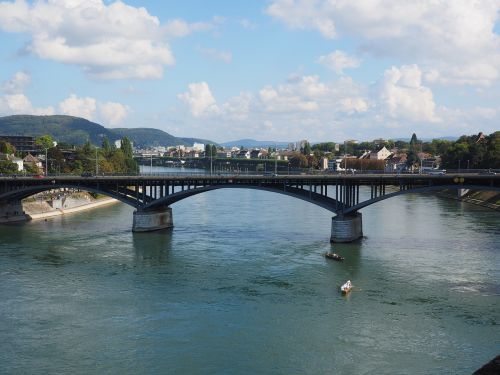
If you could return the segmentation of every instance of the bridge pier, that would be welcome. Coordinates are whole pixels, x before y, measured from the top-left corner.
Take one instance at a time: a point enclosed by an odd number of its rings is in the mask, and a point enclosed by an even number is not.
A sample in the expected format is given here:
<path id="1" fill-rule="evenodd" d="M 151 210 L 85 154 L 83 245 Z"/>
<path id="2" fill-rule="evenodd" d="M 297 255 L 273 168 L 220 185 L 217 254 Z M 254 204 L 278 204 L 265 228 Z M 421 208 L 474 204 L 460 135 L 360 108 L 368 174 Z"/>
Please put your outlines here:
<path id="1" fill-rule="evenodd" d="M 7 202 L 0 202 L 0 223 L 13 222 L 20 221 L 24 221 L 28 220 L 28 217 L 23 210 L 23 208 L 21 200 L 12 200 Z"/>
<path id="2" fill-rule="evenodd" d="M 330 242 L 351 242 L 357 240 L 363 236 L 362 229 L 362 215 L 359 211 L 351 214 L 343 215 L 340 214 L 332 218 L 331 235 Z"/>
<path id="3" fill-rule="evenodd" d="M 133 223 L 132 232 L 143 232 L 159 230 L 168 228 L 173 227 L 173 220 L 172 209 L 169 207 L 163 207 L 158 209 L 152 210 L 136 210 L 133 214 Z"/>

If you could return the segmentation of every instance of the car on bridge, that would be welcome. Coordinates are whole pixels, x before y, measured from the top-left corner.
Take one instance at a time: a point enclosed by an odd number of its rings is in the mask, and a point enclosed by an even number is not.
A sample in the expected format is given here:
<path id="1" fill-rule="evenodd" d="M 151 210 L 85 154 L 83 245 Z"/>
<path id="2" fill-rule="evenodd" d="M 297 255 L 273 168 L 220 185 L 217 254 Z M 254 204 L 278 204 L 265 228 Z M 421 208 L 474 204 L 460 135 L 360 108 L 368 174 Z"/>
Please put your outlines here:
<path id="1" fill-rule="evenodd" d="M 81 177 L 92 177 L 92 173 L 90 172 L 83 172 L 81 175 Z"/>
<path id="2" fill-rule="evenodd" d="M 446 174 L 446 170 L 430 170 L 432 171 L 428 171 L 427 174 L 432 175 L 444 175 Z"/>

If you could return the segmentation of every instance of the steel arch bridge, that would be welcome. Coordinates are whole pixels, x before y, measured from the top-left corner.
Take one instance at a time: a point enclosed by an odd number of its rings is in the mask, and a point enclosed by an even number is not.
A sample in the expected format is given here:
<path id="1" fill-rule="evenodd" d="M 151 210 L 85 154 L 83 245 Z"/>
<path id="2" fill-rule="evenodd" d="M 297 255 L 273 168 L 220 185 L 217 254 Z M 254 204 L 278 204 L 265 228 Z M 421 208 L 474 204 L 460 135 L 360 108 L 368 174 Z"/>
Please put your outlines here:
<path id="1" fill-rule="evenodd" d="M 16 201 L 44 191 L 62 188 L 73 188 L 103 194 L 116 199 L 135 208 L 137 214 L 144 215 L 168 209 L 170 205 L 192 196 L 209 191 L 227 188 L 255 189 L 283 194 L 315 204 L 336 214 L 340 219 L 357 215 L 358 210 L 380 201 L 404 194 L 415 193 L 424 193 L 446 189 L 466 189 L 500 191 L 500 175 L 490 174 L 464 174 L 432 175 L 410 174 L 393 175 L 385 174 L 337 175 L 289 175 L 279 176 L 223 175 L 212 176 L 206 175 L 166 175 L 114 176 L 48 176 L 40 178 L 28 177 L 0 177 L 0 205 Z M 370 197 L 363 201 L 359 191 L 362 186 L 369 187 Z M 156 225 L 151 225 L 151 229 L 158 229 Z"/>

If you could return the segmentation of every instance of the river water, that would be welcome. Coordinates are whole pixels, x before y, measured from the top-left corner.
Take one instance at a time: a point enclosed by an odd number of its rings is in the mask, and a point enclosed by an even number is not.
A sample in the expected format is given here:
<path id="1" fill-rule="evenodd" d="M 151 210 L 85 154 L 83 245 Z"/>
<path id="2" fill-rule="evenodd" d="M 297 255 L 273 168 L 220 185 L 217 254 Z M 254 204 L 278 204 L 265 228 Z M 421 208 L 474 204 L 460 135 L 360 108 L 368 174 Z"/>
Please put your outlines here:
<path id="1" fill-rule="evenodd" d="M 353 244 L 329 244 L 331 213 L 314 205 L 286 196 L 253 190 L 225 189 L 196 195 L 173 205 L 174 230 L 131 234 L 132 208 L 121 204 L 52 219 L 0 227 L 0 374 L 411 374 L 469 374 L 500 353 L 500 214 L 488 209 L 431 196 L 408 195 L 390 199 L 362 209 L 365 239 Z M 349 278 L 356 289 L 347 298 L 340 295 L 337 288 Z M 321 254 L 333 250 L 345 256 L 345 262 L 326 261 Z"/>

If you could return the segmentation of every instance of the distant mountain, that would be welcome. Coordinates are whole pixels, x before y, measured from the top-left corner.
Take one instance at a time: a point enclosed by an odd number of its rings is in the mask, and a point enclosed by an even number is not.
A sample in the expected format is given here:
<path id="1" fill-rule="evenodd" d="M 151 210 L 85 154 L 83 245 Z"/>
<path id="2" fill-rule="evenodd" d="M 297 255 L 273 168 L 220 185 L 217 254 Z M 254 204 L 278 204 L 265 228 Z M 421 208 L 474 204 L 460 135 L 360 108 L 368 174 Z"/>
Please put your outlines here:
<path id="1" fill-rule="evenodd" d="M 279 148 L 283 148 L 287 147 L 289 143 L 287 142 L 264 141 L 260 141 L 252 139 L 242 139 L 229 142 L 220 143 L 221 146 L 226 147 L 232 147 L 234 146 L 239 147 L 241 146 L 246 148 L 259 147 L 265 148 L 277 146 Z"/>
<path id="2" fill-rule="evenodd" d="M 119 128 L 109 129 L 99 124 L 77 117 L 62 115 L 43 116 L 23 115 L 16 115 L 12 116 L 0 117 L 0 135 L 8 135 L 31 136 L 36 137 L 47 134 L 52 136 L 59 143 L 63 142 L 78 145 L 83 145 L 88 139 L 92 144 L 101 145 L 103 137 L 107 137 L 111 143 L 126 136 L 132 141 L 135 147 L 144 148 L 155 146 L 174 146 L 179 145 L 192 146 L 194 142 L 206 144 L 208 143 L 217 144 L 211 141 L 195 138 L 182 138 L 176 137 L 162 130 L 151 128 Z"/>
<path id="3" fill-rule="evenodd" d="M 126 136 L 134 143 L 134 147 L 145 148 L 155 146 L 193 145 L 181 138 L 176 137 L 168 133 L 158 129 L 150 128 L 115 128 L 110 130 L 115 133 L 120 138 Z"/>
<path id="4" fill-rule="evenodd" d="M 119 136 L 103 126 L 85 119 L 71 116 L 61 115 L 43 116 L 21 115 L 14 115 L 12 116 L 0 117 L 0 135 L 8 135 L 31 136 L 35 137 L 48 134 L 59 142 L 66 142 L 71 144 L 80 145 L 84 144 L 88 139 L 94 144 L 101 144 L 102 137 L 106 137 L 112 142 L 120 138 Z"/>
<path id="5" fill-rule="evenodd" d="M 184 141 L 187 145 L 191 146 L 195 143 L 210 144 L 216 145 L 218 146 L 219 144 L 210 140 L 197 138 L 193 138 L 181 137 L 179 138 Z"/>

